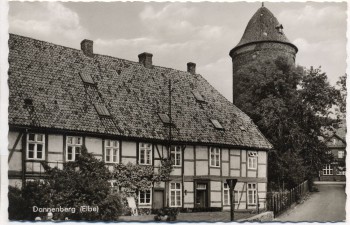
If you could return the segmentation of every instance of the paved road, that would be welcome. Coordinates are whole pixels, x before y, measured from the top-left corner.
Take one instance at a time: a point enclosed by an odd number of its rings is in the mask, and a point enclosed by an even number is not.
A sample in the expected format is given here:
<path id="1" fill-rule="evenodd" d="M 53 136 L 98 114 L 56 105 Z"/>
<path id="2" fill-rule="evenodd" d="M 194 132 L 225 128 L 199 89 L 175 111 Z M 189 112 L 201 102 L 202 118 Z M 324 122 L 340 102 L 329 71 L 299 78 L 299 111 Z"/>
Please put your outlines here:
<path id="1" fill-rule="evenodd" d="M 289 210 L 277 218 L 276 217 L 276 221 L 289 221 L 293 222 L 306 221 L 324 222 L 337 221 L 344 221 L 346 217 L 345 207 L 346 199 L 345 188 L 345 184 L 331 184 L 327 183 L 325 184 L 316 184 L 320 192 L 315 192 L 311 194 L 309 198 L 303 203 L 298 205 L 294 208 Z"/>

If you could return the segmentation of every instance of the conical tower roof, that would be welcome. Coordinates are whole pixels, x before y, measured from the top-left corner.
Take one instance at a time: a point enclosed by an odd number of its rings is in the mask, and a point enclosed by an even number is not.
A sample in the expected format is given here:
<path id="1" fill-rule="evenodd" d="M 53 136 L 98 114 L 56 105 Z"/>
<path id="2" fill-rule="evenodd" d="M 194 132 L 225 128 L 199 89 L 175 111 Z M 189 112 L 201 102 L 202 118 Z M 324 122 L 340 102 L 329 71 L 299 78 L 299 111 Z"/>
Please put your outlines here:
<path id="1" fill-rule="evenodd" d="M 279 23 L 277 19 L 266 7 L 263 6 L 257 10 L 257 11 L 250 20 L 240 41 L 235 48 L 232 49 L 232 51 L 242 46 L 246 45 L 250 43 L 259 42 L 277 42 L 284 43 L 290 45 L 296 49 L 297 52 L 297 47 L 290 42 L 287 38 L 283 32 L 283 26 Z"/>

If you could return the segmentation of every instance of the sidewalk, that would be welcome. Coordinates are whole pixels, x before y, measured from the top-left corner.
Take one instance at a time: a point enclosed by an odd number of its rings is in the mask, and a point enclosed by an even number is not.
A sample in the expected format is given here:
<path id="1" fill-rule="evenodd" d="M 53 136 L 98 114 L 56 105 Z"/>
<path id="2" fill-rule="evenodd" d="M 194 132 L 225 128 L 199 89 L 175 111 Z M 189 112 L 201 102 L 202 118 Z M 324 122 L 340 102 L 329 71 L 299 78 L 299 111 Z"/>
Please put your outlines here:
<path id="1" fill-rule="evenodd" d="M 321 184 L 319 185 L 326 184 L 346 184 L 346 181 L 315 181 L 312 183 L 317 184 Z"/>

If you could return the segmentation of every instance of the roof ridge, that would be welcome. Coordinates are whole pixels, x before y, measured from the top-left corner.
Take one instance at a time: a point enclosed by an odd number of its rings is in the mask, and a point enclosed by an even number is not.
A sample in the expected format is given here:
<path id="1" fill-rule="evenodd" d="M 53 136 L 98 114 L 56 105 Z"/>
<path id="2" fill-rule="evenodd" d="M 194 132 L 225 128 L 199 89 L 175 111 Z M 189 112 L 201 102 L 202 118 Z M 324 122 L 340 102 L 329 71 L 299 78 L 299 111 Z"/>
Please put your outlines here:
<path id="1" fill-rule="evenodd" d="M 18 37 L 30 39 L 43 43 L 46 43 L 52 45 L 59 46 L 57 47 L 67 48 L 75 51 L 82 52 L 80 49 L 69 47 L 51 42 L 37 39 L 32 37 L 29 37 L 12 33 L 9 33 L 9 35 L 20 36 Z M 98 56 L 121 60 L 136 64 L 140 64 L 141 65 L 139 62 L 127 59 L 114 56 L 98 53 L 93 53 L 93 55 L 97 55 Z M 169 67 L 161 66 L 157 65 L 153 65 L 153 67 L 155 67 L 165 69 L 169 69 L 175 71 L 182 72 L 190 74 L 190 73 L 184 70 L 176 69 Z"/>

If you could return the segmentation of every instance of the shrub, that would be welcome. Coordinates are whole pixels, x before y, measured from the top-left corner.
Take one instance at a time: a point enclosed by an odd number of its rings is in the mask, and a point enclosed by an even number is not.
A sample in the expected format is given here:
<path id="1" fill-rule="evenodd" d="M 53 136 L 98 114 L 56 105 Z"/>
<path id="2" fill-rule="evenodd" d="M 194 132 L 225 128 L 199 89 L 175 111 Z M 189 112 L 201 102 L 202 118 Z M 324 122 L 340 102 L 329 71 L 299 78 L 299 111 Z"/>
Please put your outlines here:
<path id="1" fill-rule="evenodd" d="M 178 213 L 179 213 L 179 209 L 177 208 L 163 208 L 158 211 L 157 215 L 155 215 L 154 220 L 157 221 L 176 221 Z"/>

